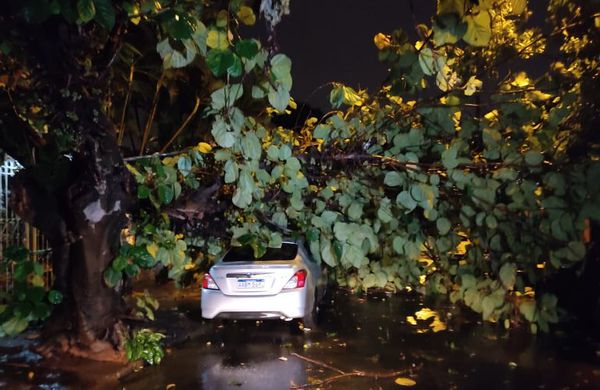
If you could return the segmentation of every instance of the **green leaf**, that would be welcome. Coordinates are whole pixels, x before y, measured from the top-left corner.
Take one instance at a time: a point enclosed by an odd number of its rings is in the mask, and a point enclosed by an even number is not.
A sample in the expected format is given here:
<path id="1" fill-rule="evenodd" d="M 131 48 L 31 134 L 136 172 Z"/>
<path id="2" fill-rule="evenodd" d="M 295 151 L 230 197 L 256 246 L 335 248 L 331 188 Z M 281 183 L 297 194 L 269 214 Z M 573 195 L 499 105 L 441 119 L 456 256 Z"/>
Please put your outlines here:
<path id="1" fill-rule="evenodd" d="M 29 324 L 28 318 L 17 317 L 19 316 L 14 316 L 8 320 L 1 325 L 3 331 L 9 336 L 13 336 L 22 332 L 26 329 Z"/>
<path id="2" fill-rule="evenodd" d="M 362 208 L 363 208 L 362 204 L 361 204 L 357 202 L 353 202 L 348 209 L 347 212 L 348 217 L 353 220 L 358 221 L 359 221 L 361 217 L 363 212 Z"/>
<path id="3" fill-rule="evenodd" d="M 380 206 L 377 212 L 377 215 L 380 221 L 384 223 L 388 223 L 392 221 L 394 218 L 391 207 L 391 201 L 387 198 L 383 198 L 381 201 Z"/>
<path id="4" fill-rule="evenodd" d="M 447 235 L 451 228 L 451 222 L 446 218 L 441 218 L 437 219 L 436 224 L 436 226 L 440 235 Z"/>
<path id="5" fill-rule="evenodd" d="M 178 159 L 177 164 L 178 168 L 182 175 L 182 176 L 186 177 L 191 172 L 192 164 L 191 159 L 186 156 L 182 156 Z"/>
<path id="6" fill-rule="evenodd" d="M 116 271 L 121 272 L 128 264 L 128 259 L 124 256 L 120 255 L 115 258 L 112 263 L 111 267 Z"/>
<path id="7" fill-rule="evenodd" d="M 468 44 L 479 47 L 483 46 L 487 46 L 491 38 L 491 18 L 488 11 L 480 11 L 478 14 L 465 16 L 464 20 L 467 24 L 467 30 L 462 39 Z"/>
<path id="8" fill-rule="evenodd" d="M 455 146 L 447 149 L 442 152 L 442 163 L 446 169 L 453 169 L 457 167 L 459 163 L 457 157 L 456 159 L 457 153 Z"/>
<path id="9" fill-rule="evenodd" d="M 93 0 L 78 0 L 77 4 L 77 8 L 79 17 L 84 24 L 92 20 L 96 14 L 96 10 L 95 5 Z"/>
<path id="10" fill-rule="evenodd" d="M 244 90 L 242 84 L 231 84 L 219 89 L 215 91 L 211 94 L 211 105 L 214 110 L 220 110 L 226 107 L 232 107 L 239 98 L 243 95 Z M 221 116 L 220 118 L 222 121 L 223 119 Z"/>
<path id="11" fill-rule="evenodd" d="M 48 304 L 41 302 L 34 304 L 31 312 L 31 316 L 32 316 L 34 320 L 44 320 L 49 316 L 51 312 L 51 308 Z"/>
<path id="12" fill-rule="evenodd" d="M 326 140 L 330 137 L 329 136 L 331 130 L 330 127 L 324 124 L 320 124 L 315 127 L 315 128 L 313 132 L 313 137 L 316 139 L 321 139 Z"/>
<path id="13" fill-rule="evenodd" d="M 114 26 L 115 22 L 115 11 L 112 4 L 112 0 L 94 0 L 96 11 L 95 20 L 102 26 L 108 30 L 112 30 Z"/>
<path id="14" fill-rule="evenodd" d="M 115 287 L 122 279 L 122 273 L 113 269 L 112 267 L 108 267 L 104 272 L 104 280 L 108 287 Z"/>
<path id="15" fill-rule="evenodd" d="M 279 158 L 281 161 L 285 161 L 291 157 L 292 156 L 292 152 L 291 148 L 287 145 L 282 145 L 279 149 Z"/>
<path id="16" fill-rule="evenodd" d="M 41 302 L 44 298 L 46 294 L 45 288 L 40 286 L 34 286 L 36 287 L 32 287 L 27 290 L 27 298 L 32 302 Z"/>
<path id="17" fill-rule="evenodd" d="M 568 243 L 568 248 L 570 252 L 570 254 L 569 259 L 573 261 L 578 261 L 584 258 L 586 253 L 586 249 L 584 244 L 580 241 L 572 241 Z"/>
<path id="18" fill-rule="evenodd" d="M 528 165 L 532 166 L 536 166 L 540 164 L 543 160 L 543 154 L 538 151 L 534 150 L 530 150 L 525 153 L 525 161 Z"/>
<path id="19" fill-rule="evenodd" d="M 233 66 L 235 61 L 234 54 L 230 50 L 226 50 L 210 49 L 208 53 L 206 60 L 206 64 L 211 71 L 216 77 L 220 77 L 226 74 L 229 68 Z"/>
<path id="20" fill-rule="evenodd" d="M 147 186 L 143 185 L 139 185 L 137 188 L 137 197 L 140 199 L 147 199 L 150 194 L 150 190 Z"/>
<path id="21" fill-rule="evenodd" d="M 450 14 L 455 14 L 462 17 L 468 9 L 466 0 L 438 0 L 437 5 L 437 15 Z"/>
<path id="22" fill-rule="evenodd" d="M 260 141 L 254 132 L 248 132 L 242 139 L 242 149 L 244 156 L 248 159 L 259 159 L 261 156 L 262 149 Z"/>
<path id="23" fill-rule="evenodd" d="M 362 105 L 362 99 L 358 93 L 353 89 L 344 85 L 339 83 L 335 83 L 330 94 L 330 103 L 334 108 L 338 108 L 345 104 L 349 106 L 357 105 L 358 106 Z"/>
<path id="24" fill-rule="evenodd" d="M 286 55 L 282 54 L 276 54 L 271 60 L 271 74 L 274 80 L 279 84 L 283 85 L 285 89 L 289 92 L 292 86 L 291 71 L 291 61 Z"/>
<path id="25" fill-rule="evenodd" d="M 334 251 L 332 247 L 331 242 L 329 239 L 323 239 L 323 235 L 322 238 L 321 250 L 320 252 L 322 260 L 329 266 L 331 267 L 335 267 L 337 263 L 336 259 L 334 255 Z"/>
<path id="26" fill-rule="evenodd" d="M 486 225 L 488 228 L 493 230 L 497 228 L 498 227 L 498 223 L 496 218 L 494 215 L 490 214 L 491 215 L 487 215 L 485 219 Z"/>
<path id="27" fill-rule="evenodd" d="M 505 288 L 505 289 L 509 290 L 513 289 L 516 282 L 516 271 L 517 269 L 515 264 L 511 263 L 506 263 L 501 266 L 499 273 L 500 280 Z"/>
<path id="28" fill-rule="evenodd" d="M 250 59 L 254 58 L 258 54 L 259 47 L 255 40 L 249 39 L 245 39 L 237 42 L 235 46 L 235 50 L 238 55 L 243 58 Z"/>
<path id="29" fill-rule="evenodd" d="M 407 213 L 415 209 L 417 205 L 417 203 L 409 193 L 408 191 L 403 191 L 398 194 L 398 195 L 396 199 L 396 202 L 401 205 L 405 208 L 407 209 Z"/>
<path id="30" fill-rule="evenodd" d="M 50 290 L 48 293 L 48 301 L 54 305 L 59 304 L 61 303 L 63 299 L 63 294 L 56 290 Z"/>
<path id="31" fill-rule="evenodd" d="M 213 123 L 213 128 L 212 126 L 211 133 L 214 138 L 216 143 L 220 146 L 226 148 L 232 147 L 235 143 L 237 138 L 235 133 L 233 131 L 229 131 L 230 127 L 227 124 L 222 117 L 218 116 Z"/>
<path id="32" fill-rule="evenodd" d="M 388 172 L 387 172 L 384 178 L 384 184 L 391 187 L 395 187 L 400 186 L 404 184 L 404 177 L 400 172 L 394 171 L 390 171 Z"/>
<path id="33" fill-rule="evenodd" d="M 276 109 L 279 111 L 284 111 L 287 107 L 289 103 L 290 99 L 290 93 L 288 89 L 284 86 L 282 84 L 278 84 L 276 90 L 271 86 L 269 87 L 268 98 L 269 103 Z"/>
<path id="34" fill-rule="evenodd" d="M 224 179 L 225 183 L 232 183 L 236 181 L 238 177 L 238 165 L 235 161 L 231 160 L 227 160 L 224 166 L 225 175 Z"/>
<path id="35" fill-rule="evenodd" d="M 453 44 L 463 37 L 467 29 L 467 24 L 461 21 L 458 15 L 454 13 L 445 13 L 447 14 L 438 15 L 434 20 L 432 27 L 433 37 L 433 41 L 436 47 L 444 45 L 448 43 Z"/>
<path id="36" fill-rule="evenodd" d="M 346 244 L 344 247 L 344 251 L 342 257 L 343 261 L 350 265 L 356 267 L 354 268 L 359 268 L 363 265 L 363 261 L 366 260 L 362 250 L 358 247 L 354 245 Z"/>
<path id="37" fill-rule="evenodd" d="M 185 54 L 173 48 L 170 43 L 168 37 L 156 45 L 157 51 L 163 60 L 163 66 L 165 69 L 174 68 L 181 68 L 190 64 L 194 59 L 197 52 L 196 46 L 192 42 L 191 40 L 187 40 L 183 41 Z"/>
<path id="38" fill-rule="evenodd" d="M 524 301 L 519 304 L 519 309 L 520 313 L 524 316 L 527 321 L 531 322 L 535 322 L 536 320 L 536 302 L 532 300 L 526 300 L 528 301 Z"/>
<path id="39" fill-rule="evenodd" d="M 174 191 L 172 187 L 173 186 L 167 185 L 162 184 L 158 186 L 157 190 L 159 197 L 159 198 L 163 204 L 168 204 L 173 200 L 174 196 Z"/>
<path id="40" fill-rule="evenodd" d="M 400 254 L 404 254 L 404 245 L 406 242 L 406 238 L 402 236 L 395 236 L 393 240 L 393 248 L 396 253 Z"/>
<path id="41" fill-rule="evenodd" d="M 163 20 L 165 28 L 171 37 L 180 40 L 186 40 L 192 38 L 192 34 L 194 33 L 193 25 L 187 13 L 177 12 L 172 10 L 168 10 L 160 15 L 162 20 Z"/>
<path id="42" fill-rule="evenodd" d="M 362 286 L 366 289 L 368 289 L 375 286 L 377 282 L 377 280 L 374 274 L 370 273 L 367 275 L 366 275 L 362 282 Z"/>
<path id="43" fill-rule="evenodd" d="M 446 58 L 434 51 L 427 47 L 425 47 L 420 51 L 419 56 L 419 63 L 424 74 L 430 76 L 437 74 L 443 68 L 446 63 Z"/>
<path id="44" fill-rule="evenodd" d="M 227 68 L 227 73 L 232 77 L 238 77 L 242 75 L 242 65 L 240 57 L 234 54 L 233 55 L 233 61 L 231 65 Z"/>

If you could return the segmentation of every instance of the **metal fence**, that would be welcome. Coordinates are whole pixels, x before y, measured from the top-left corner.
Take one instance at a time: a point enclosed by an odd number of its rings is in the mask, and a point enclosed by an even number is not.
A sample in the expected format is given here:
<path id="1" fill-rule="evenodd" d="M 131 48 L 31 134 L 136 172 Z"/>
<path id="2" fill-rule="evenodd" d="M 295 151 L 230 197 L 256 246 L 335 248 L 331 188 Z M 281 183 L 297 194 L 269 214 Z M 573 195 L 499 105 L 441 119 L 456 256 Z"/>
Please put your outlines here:
<path id="1" fill-rule="evenodd" d="M 47 250 L 48 246 L 47 240 L 43 237 L 37 229 L 21 220 L 10 207 L 9 202 L 9 180 L 21 167 L 16 161 L 7 157 L 0 166 L 0 263 L 4 263 L 3 253 L 6 248 L 12 246 L 22 246 L 28 249 L 31 253 L 34 261 L 40 262 L 44 265 L 45 273 L 45 282 L 46 286 L 50 286 L 52 281 L 52 277 Z M 6 268 L 0 275 L 0 291 L 5 292 L 10 292 L 13 286 L 13 276 L 14 264 L 6 264 Z"/>

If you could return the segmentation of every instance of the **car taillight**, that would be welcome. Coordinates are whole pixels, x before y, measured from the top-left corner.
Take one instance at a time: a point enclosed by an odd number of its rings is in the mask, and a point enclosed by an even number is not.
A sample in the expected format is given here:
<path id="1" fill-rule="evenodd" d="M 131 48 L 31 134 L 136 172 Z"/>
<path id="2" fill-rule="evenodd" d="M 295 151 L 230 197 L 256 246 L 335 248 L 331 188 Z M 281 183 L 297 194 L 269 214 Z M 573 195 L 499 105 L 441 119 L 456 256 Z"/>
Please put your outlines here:
<path id="1" fill-rule="evenodd" d="M 301 270 L 296 272 L 283 288 L 286 289 L 290 289 L 301 288 L 305 286 L 307 273 L 305 270 Z"/>
<path id="2" fill-rule="evenodd" d="M 205 273 L 203 279 L 202 284 L 202 288 L 207 289 L 216 290 L 220 289 L 218 287 L 209 273 Z"/>

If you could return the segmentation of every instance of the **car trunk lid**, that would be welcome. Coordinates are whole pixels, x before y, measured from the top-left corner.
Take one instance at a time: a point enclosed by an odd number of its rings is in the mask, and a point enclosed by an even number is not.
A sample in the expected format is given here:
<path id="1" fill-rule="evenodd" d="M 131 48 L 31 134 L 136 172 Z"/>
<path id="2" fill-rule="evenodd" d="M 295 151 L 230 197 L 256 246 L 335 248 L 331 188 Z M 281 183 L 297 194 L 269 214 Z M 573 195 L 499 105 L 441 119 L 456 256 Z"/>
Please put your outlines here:
<path id="1" fill-rule="evenodd" d="M 211 268 L 210 273 L 220 290 L 227 295 L 273 295 L 279 293 L 295 272 L 295 266 L 293 261 L 277 262 L 272 261 L 266 262 L 254 262 L 250 261 L 246 262 L 241 261 L 239 262 L 233 262 L 217 264 Z"/>

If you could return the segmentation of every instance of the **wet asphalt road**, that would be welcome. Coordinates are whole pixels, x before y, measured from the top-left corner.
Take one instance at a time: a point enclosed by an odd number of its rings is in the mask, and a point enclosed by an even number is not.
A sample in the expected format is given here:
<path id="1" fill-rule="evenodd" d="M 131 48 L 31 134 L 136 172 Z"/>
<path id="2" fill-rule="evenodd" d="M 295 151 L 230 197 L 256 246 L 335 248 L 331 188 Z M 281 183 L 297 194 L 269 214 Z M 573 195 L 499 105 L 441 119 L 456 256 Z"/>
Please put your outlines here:
<path id="1" fill-rule="evenodd" d="M 315 388 L 324 380 L 340 374 L 335 369 L 348 373 L 356 370 L 385 374 L 395 371 L 402 372 L 389 378 L 380 378 L 351 376 L 331 381 L 320 388 L 347 389 L 398 389 L 403 387 L 395 383 L 396 378 L 409 379 L 415 382 L 414 389 L 600 389 L 600 342 L 579 330 L 576 323 L 569 324 L 549 335 L 533 336 L 523 331 L 508 332 L 494 325 L 481 325 L 472 314 L 460 313 L 457 309 L 422 300 L 416 295 L 356 297 L 343 292 L 336 292 L 320 312 L 320 324 L 316 329 L 302 330 L 296 324 L 277 321 L 229 321 L 218 326 L 200 318 L 196 303 L 184 302 L 177 309 L 204 331 L 197 337 L 172 349 L 159 367 L 148 367 L 121 380 L 121 387 L 129 390 L 164 389 L 283 389 L 310 384 Z M 449 313 L 444 317 L 438 313 Z"/>
<path id="2" fill-rule="evenodd" d="M 577 322 L 568 322 L 550 334 L 533 336 L 521 330 L 506 331 L 495 325 L 479 323 L 476 315 L 445 304 L 422 300 L 419 296 L 406 294 L 392 296 L 380 295 L 359 297 L 339 290 L 330 296 L 320 313 L 320 324 L 315 330 L 299 329 L 298 324 L 279 321 L 231 321 L 221 324 L 203 320 L 200 316 L 198 289 L 182 292 L 161 288 L 161 309 L 153 326 L 167 333 L 171 344 L 160 366 L 147 367 L 123 377 L 123 368 L 108 364 L 75 359 L 62 359 L 57 362 L 45 361 L 31 350 L 35 341 L 27 340 L 31 334 L 15 339 L 0 339 L 0 389 L 125 389 L 129 390 L 230 389 L 285 389 L 307 385 L 311 388 L 352 389 L 402 389 L 394 380 L 413 384 L 415 389 L 600 389 L 600 337 L 590 337 L 591 330 L 583 331 Z M 355 370 L 379 375 L 399 372 L 389 377 L 381 378 L 340 375 Z"/>

